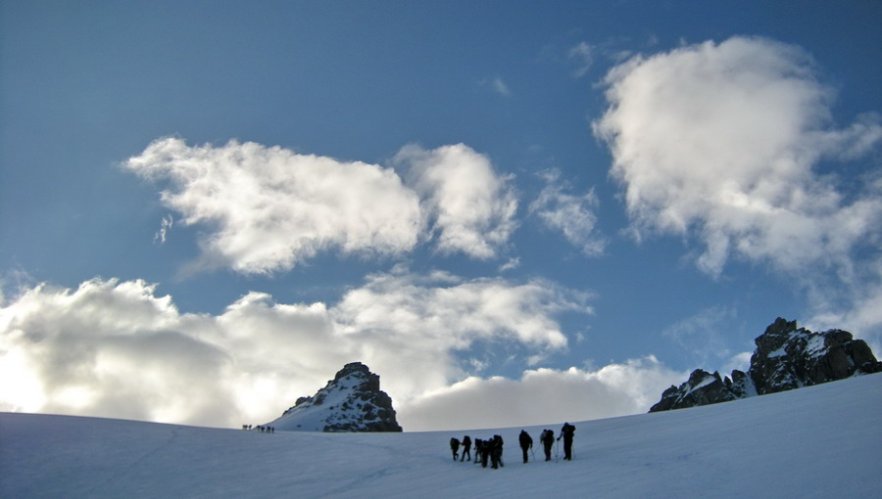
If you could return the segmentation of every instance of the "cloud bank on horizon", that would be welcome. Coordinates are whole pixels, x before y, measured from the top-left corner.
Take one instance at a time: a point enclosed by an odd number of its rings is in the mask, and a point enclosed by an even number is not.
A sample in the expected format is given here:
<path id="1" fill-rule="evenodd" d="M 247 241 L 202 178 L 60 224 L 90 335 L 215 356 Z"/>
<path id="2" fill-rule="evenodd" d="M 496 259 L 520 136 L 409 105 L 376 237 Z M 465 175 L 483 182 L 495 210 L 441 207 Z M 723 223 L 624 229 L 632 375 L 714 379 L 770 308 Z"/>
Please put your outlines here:
<path id="1" fill-rule="evenodd" d="M 144 282 L 94 279 L 73 290 L 41 285 L 29 290 L 0 311 L 4 357 L 2 374 L 19 381 L 5 384 L 0 394 L 4 410 L 80 414 L 225 426 L 274 418 L 299 396 L 316 391 L 330 377 L 329 372 L 353 360 L 362 360 L 382 375 L 383 388 L 393 394 L 403 424 L 413 430 L 439 428 L 451 424 L 450 415 L 434 405 L 495 392 L 498 380 L 481 381 L 473 377 L 449 387 L 451 380 L 463 379 L 468 366 L 481 359 L 465 359 L 465 367 L 453 354 L 477 343 L 516 343 L 538 357 L 566 347 L 568 340 L 553 317 L 562 310 L 589 314 L 588 295 L 540 281 L 517 284 L 501 279 L 466 280 L 444 273 L 421 277 L 399 268 L 392 273 L 369 276 L 363 286 L 348 291 L 337 304 L 281 304 L 265 293 L 249 292 L 218 315 L 180 313 L 170 296 L 156 296 L 156 286 Z M 622 366 L 607 366 L 598 371 L 540 369 L 524 376 L 527 384 L 506 380 L 507 392 L 522 398 L 538 380 L 561 384 L 574 393 L 580 391 L 593 401 L 608 399 L 584 415 L 579 409 L 587 404 L 582 397 L 573 397 L 555 410 L 570 419 L 617 414 L 619 410 L 640 410 L 654 395 L 683 374 L 669 371 L 652 359 L 646 367 L 659 376 L 647 376 L 643 361 Z M 491 420 L 487 410 L 458 417 L 456 425 L 482 426 Z M 537 408 L 518 417 L 538 421 L 547 410 Z M 513 401 L 500 397 L 494 411 L 503 409 Z"/>
<path id="2" fill-rule="evenodd" d="M 684 378 L 651 354 L 595 368 L 550 369 L 542 363 L 569 348 L 577 333 L 560 327 L 562 314 L 592 315 L 594 295 L 543 279 L 468 278 L 444 271 L 412 271 L 398 264 L 387 272 L 368 275 L 333 303 L 278 303 L 267 293 L 249 291 L 219 314 L 180 313 L 172 296 L 156 296 L 156 286 L 143 281 L 95 278 L 72 290 L 41 283 L 6 298 L 0 309 L 0 376 L 21 382 L 0 388 L 0 409 L 71 413 L 226 426 L 271 419 L 300 396 L 314 392 L 345 362 L 361 359 L 382 376 L 383 388 L 392 395 L 405 430 L 474 427 L 596 418 L 645 411 L 667 386 Z M 882 306 L 882 184 L 880 170 L 864 178 L 856 193 L 846 194 L 834 173 L 820 173 L 821 162 L 842 164 L 875 151 L 882 140 L 881 120 L 871 113 L 842 128 L 829 118 L 833 91 L 818 80 L 811 56 L 798 47 L 760 38 L 736 37 L 632 57 L 610 69 L 603 81 L 608 107 L 592 126 L 612 155 L 610 174 L 621 187 L 632 234 L 642 241 L 671 234 L 702 245 L 694 264 L 712 278 L 720 278 L 730 259 L 741 259 L 799 279 L 804 292 L 815 298 L 815 323 L 862 328 L 878 352 Z M 246 275 L 282 274 L 326 252 L 398 262 L 420 245 L 479 261 L 507 258 L 512 265 L 511 235 L 519 228 L 519 208 L 560 234 L 583 255 L 602 259 L 609 239 L 597 230 L 597 199 L 593 192 L 575 195 L 557 170 L 546 171 L 539 196 L 525 203 L 511 176 L 500 174 L 488 156 L 463 143 L 438 147 L 404 146 L 386 166 L 299 153 L 286 148 L 233 140 L 222 146 L 192 146 L 178 138 L 159 138 L 124 164 L 124 168 L 158 186 L 161 204 L 176 213 L 175 223 L 199 227 L 200 256 L 190 267 L 200 271 L 227 269 Z M 482 377 L 487 353 L 507 352 L 523 366 L 522 378 Z M 832 280 L 844 285 L 835 297 L 821 292 L 819 284 Z M 593 61 L 583 49 L 584 72 Z M 675 336 L 685 338 L 691 330 L 684 325 Z M 173 223 L 164 219 L 161 240 Z"/>

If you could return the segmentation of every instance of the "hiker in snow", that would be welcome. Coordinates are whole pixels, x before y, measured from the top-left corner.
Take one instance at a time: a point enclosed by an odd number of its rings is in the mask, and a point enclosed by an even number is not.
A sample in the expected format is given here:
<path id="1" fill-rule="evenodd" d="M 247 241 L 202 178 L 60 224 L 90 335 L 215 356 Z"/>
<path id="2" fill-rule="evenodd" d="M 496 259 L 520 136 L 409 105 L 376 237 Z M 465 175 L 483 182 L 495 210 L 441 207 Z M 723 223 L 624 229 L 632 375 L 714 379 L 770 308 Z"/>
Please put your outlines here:
<path id="1" fill-rule="evenodd" d="M 543 445 L 545 456 L 546 461 L 551 461 L 551 455 L 552 447 L 554 443 L 554 435 L 553 431 L 549 429 L 545 429 L 541 434 L 540 441 Z"/>
<path id="2" fill-rule="evenodd" d="M 565 460 L 572 460 L 572 446 L 575 427 L 567 422 L 561 429 L 561 432 L 557 439 L 557 440 L 564 439 L 564 446 Z"/>
<path id="3" fill-rule="evenodd" d="M 476 462 L 480 462 L 483 468 L 486 468 L 488 463 L 488 459 L 490 455 L 490 441 L 488 440 L 476 439 Z"/>
<path id="4" fill-rule="evenodd" d="M 459 440 L 454 437 L 450 439 L 450 446 L 452 453 L 453 459 L 455 462 L 458 458 L 458 451 L 460 444 Z"/>
<path id="5" fill-rule="evenodd" d="M 470 437 L 467 435 L 463 437 L 461 444 L 463 448 L 460 461 L 462 462 L 468 455 L 468 460 L 471 461 L 471 455 L 470 451 L 472 443 Z"/>
<path id="6" fill-rule="evenodd" d="M 528 452 L 532 447 L 533 441 L 529 434 L 524 430 L 522 430 L 519 435 L 519 443 L 523 453 L 523 462 L 526 463 L 528 462 Z"/>
<path id="7" fill-rule="evenodd" d="M 497 434 L 493 438 L 490 442 L 490 456 L 493 470 L 499 467 L 503 467 L 504 463 L 502 462 L 503 444 L 503 440 L 501 436 Z"/>

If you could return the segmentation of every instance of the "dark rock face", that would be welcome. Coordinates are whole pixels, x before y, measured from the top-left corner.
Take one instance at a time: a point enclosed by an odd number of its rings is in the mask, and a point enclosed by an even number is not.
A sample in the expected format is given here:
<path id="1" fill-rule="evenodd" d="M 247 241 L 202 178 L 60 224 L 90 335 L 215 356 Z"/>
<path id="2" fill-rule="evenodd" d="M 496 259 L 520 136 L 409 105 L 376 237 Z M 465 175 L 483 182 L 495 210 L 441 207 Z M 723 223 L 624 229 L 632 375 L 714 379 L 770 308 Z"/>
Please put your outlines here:
<path id="1" fill-rule="evenodd" d="M 727 377 L 724 382 L 717 371 L 712 374 L 701 369 L 697 369 L 691 373 L 688 380 L 679 387 L 672 386 L 663 392 L 661 401 L 651 407 L 650 412 L 655 412 L 710 404 L 738 399 L 732 388 L 733 382 Z"/>
<path id="2" fill-rule="evenodd" d="M 820 333 L 797 327 L 796 321 L 779 318 L 769 326 L 763 334 L 755 339 L 756 349 L 752 356 L 748 374 L 735 369 L 730 378 L 721 379 L 719 372 L 711 374 L 699 369 L 693 372 L 688 380 L 678 387 L 672 386 L 663 393 L 660 401 L 651 408 L 652 412 L 710 404 L 793 389 L 846 378 L 854 375 L 882 372 L 882 362 L 878 361 L 864 341 L 854 339 L 851 333 L 836 329 Z"/>
<path id="3" fill-rule="evenodd" d="M 402 428 L 397 422 L 391 398 L 387 393 L 381 390 L 379 376 L 371 372 L 367 366 L 359 362 L 354 362 L 345 365 L 325 387 L 319 390 L 312 397 L 301 397 L 297 399 L 294 406 L 285 411 L 280 418 L 268 424 L 282 430 L 303 431 L 348 432 L 401 432 Z"/>
<path id="4" fill-rule="evenodd" d="M 771 393 L 838 380 L 857 374 L 877 372 L 879 364 L 872 352 L 863 340 L 855 340 L 850 332 L 836 329 L 821 333 L 816 333 L 803 328 L 797 328 L 796 322 L 778 318 L 763 334 L 755 340 L 757 347 L 752 357 L 749 373 L 757 388 L 758 394 Z"/>

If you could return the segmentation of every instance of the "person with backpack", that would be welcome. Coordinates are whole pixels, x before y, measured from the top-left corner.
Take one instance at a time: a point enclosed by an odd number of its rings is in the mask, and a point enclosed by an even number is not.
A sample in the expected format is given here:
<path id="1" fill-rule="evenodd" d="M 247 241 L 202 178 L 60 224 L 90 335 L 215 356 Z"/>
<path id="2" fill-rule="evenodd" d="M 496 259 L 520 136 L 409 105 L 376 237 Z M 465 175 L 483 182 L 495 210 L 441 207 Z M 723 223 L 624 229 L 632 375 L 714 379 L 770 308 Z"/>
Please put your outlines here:
<path id="1" fill-rule="evenodd" d="M 505 466 L 502 460 L 503 448 L 503 440 L 501 436 L 497 434 L 489 441 L 489 452 L 493 470 Z M 487 446 L 487 442 L 485 440 L 485 447 Z"/>
<path id="2" fill-rule="evenodd" d="M 572 446 L 575 429 L 575 427 L 566 422 L 561 429 L 561 432 L 557 439 L 557 440 L 564 439 L 564 446 L 565 460 L 572 460 Z"/>
<path id="3" fill-rule="evenodd" d="M 458 459 L 458 450 L 460 445 L 460 441 L 454 437 L 453 436 L 450 440 L 450 446 L 452 453 L 454 462 Z"/>
<path id="4" fill-rule="evenodd" d="M 475 439 L 476 451 L 476 457 L 475 461 L 476 463 L 480 462 L 482 468 L 486 468 L 488 463 L 488 459 L 490 455 L 490 445 L 491 441 L 484 439 Z"/>
<path id="5" fill-rule="evenodd" d="M 461 458 L 460 460 L 461 462 L 465 460 L 466 456 L 468 456 L 468 460 L 471 461 L 471 455 L 470 451 L 472 442 L 469 436 L 467 435 L 463 437 L 461 444 L 463 448 Z"/>
<path id="6" fill-rule="evenodd" d="M 551 461 L 551 456 L 552 449 L 554 442 L 554 435 L 553 431 L 549 429 L 544 429 L 540 436 L 540 442 L 542 443 L 545 455 L 545 461 Z"/>
<path id="7" fill-rule="evenodd" d="M 519 435 L 519 444 L 522 450 L 523 454 L 523 462 L 526 463 L 528 462 L 528 450 L 532 449 L 533 441 L 530 436 L 523 428 Z"/>

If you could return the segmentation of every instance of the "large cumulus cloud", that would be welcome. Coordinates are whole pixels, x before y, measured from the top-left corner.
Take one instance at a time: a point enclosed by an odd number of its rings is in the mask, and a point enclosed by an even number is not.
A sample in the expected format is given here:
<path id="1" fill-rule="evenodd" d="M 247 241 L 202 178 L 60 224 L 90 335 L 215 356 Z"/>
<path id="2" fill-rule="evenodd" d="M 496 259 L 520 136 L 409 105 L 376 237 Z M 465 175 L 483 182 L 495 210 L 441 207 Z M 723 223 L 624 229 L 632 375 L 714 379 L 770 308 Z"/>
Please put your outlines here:
<path id="1" fill-rule="evenodd" d="M 437 249 L 446 253 L 460 252 L 476 258 L 490 258 L 507 241 L 515 227 L 513 219 L 517 203 L 505 177 L 498 174 L 485 156 L 462 144 L 430 150 L 408 145 L 396 157 L 396 162 L 404 171 L 407 185 L 394 169 L 361 162 L 345 162 L 330 157 L 302 154 L 279 146 L 269 147 L 251 142 L 231 141 L 222 146 L 190 146 L 178 138 L 159 138 L 142 152 L 123 163 L 126 169 L 163 186 L 160 193 L 163 205 L 179 213 L 183 224 L 201 226 L 204 236 L 200 241 L 203 254 L 196 268 L 228 267 L 243 274 L 263 274 L 288 270 L 321 251 L 338 250 L 345 254 L 376 255 L 400 255 L 409 252 L 421 241 L 436 238 Z"/>
<path id="2" fill-rule="evenodd" d="M 626 365 L 632 384 L 610 374 L 621 370 L 613 365 L 596 372 L 528 370 L 522 380 L 506 380 L 502 391 L 495 390 L 500 380 L 470 378 L 468 350 L 480 344 L 518 345 L 522 350 L 521 365 L 528 367 L 532 358 L 564 350 L 569 340 L 556 319 L 563 312 L 590 314 L 589 295 L 543 281 L 514 282 L 502 279 L 466 279 L 443 272 L 417 274 L 400 267 L 390 272 L 369 276 L 363 284 L 348 291 L 337 303 L 278 303 L 268 294 L 248 292 L 218 315 L 181 313 L 170 296 L 159 296 L 156 286 L 145 282 L 95 278 L 72 290 L 44 284 L 30 287 L 0 308 L 0 372 L 7 381 L 0 390 L 1 409 L 105 416 L 223 426 L 270 420 L 298 397 L 315 391 L 347 361 L 362 360 L 383 376 L 383 387 L 392 395 L 404 423 L 414 429 L 441 425 L 441 406 L 468 394 L 497 398 L 502 409 L 531 392 L 538 389 L 548 401 L 561 399 L 560 410 L 546 414 L 575 419 L 593 417 L 602 413 L 578 408 L 606 407 L 611 411 L 640 411 L 649 403 L 646 395 L 673 380 L 651 374 L 665 371 L 653 361 Z M 468 424 L 489 425 L 495 416 L 478 412 Z M 523 421 L 535 419 L 536 411 L 525 413 Z"/>
<path id="3" fill-rule="evenodd" d="M 877 118 L 868 115 L 847 128 L 836 128 L 830 112 L 834 91 L 819 80 L 813 59 L 799 48 L 764 39 L 737 37 L 720 43 L 706 42 L 647 57 L 637 56 L 611 70 L 605 80 L 609 109 L 594 125 L 595 133 L 608 144 L 613 156 L 612 176 L 624 186 L 626 206 L 638 233 L 650 231 L 696 236 L 705 244 L 697 266 L 710 274 L 718 276 L 731 256 L 767 263 L 787 273 L 815 265 L 847 270 L 856 246 L 878 243 L 882 218 L 882 192 L 872 182 L 848 192 L 838 186 L 835 175 L 821 175 L 816 168 L 822 160 L 840 161 L 859 157 L 880 142 L 882 130 Z"/>
<path id="4" fill-rule="evenodd" d="M 498 175 L 494 170 L 489 158 L 461 143 L 429 150 L 413 145 L 404 148 L 395 156 L 395 162 L 407 170 L 406 179 L 420 195 L 424 210 L 437 236 L 437 248 L 444 253 L 460 252 L 477 258 L 486 259 L 496 256 L 498 250 L 508 239 L 516 227 L 514 217 L 517 207 L 517 201 L 508 177 Z"/>
<path id="5" fill-rule="evenodd" d="M 882 181 L 882 170 L 874 153 L 882 142 L 879 114 L 869 113 L 857 117 L 854 122 L 841 127 L 833 119 L 834 90 L 823 82 L 816 62 L 801 48 L 761 38 L 735 37 L 721 43 L 707 42 L 649 56 L 637 56 L 612 69 L 604 80 L 609 108 L 593 125 L 595 134 L 609 146 L 613 160 L 611 175 L 622 185 L 633 232 L 639 237 L 654 233 L 681 235 L 686 241 L 699 240 L 703 247 L 695 262 L 707 274 L 719 277 L 732 257 L 771 268 L 804 294 L 810 309 L 807 322 L 814 327 L 847 327 L 877 346 L 882 338 L 882 319 L 876 311 L 882 295 Z M 848 183 L 841 180 L 846 176 L 856 180 Z"/>

